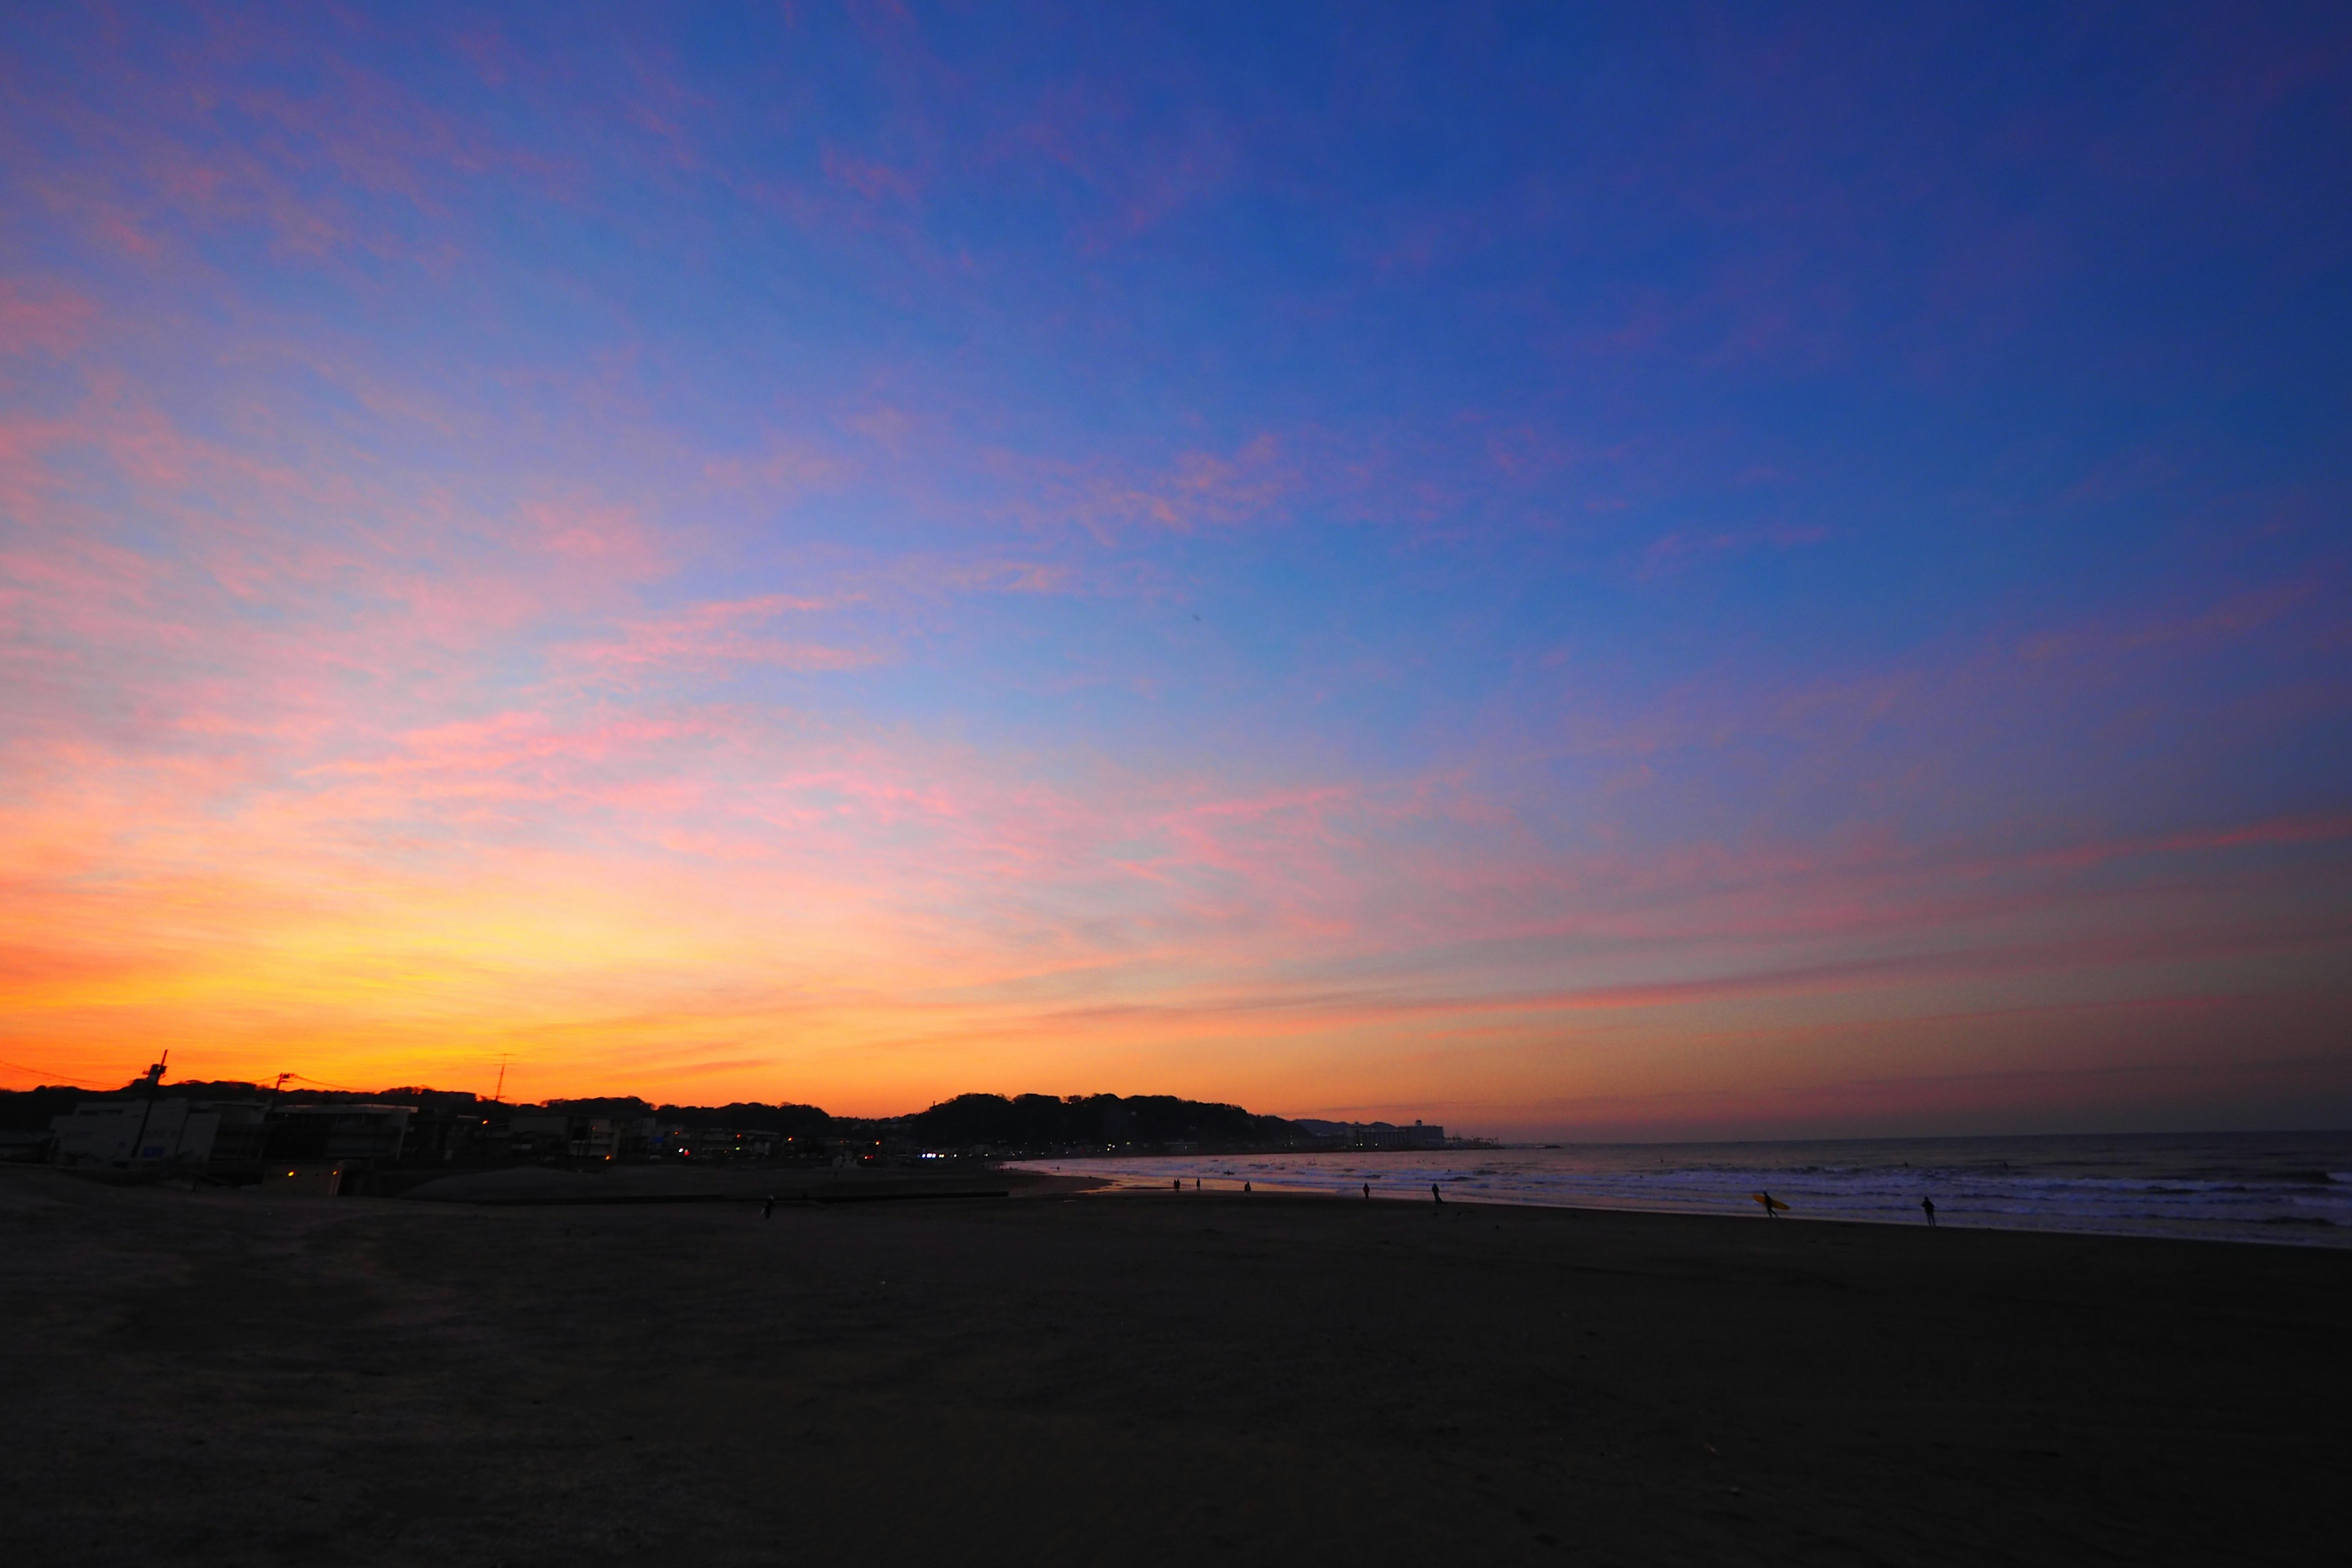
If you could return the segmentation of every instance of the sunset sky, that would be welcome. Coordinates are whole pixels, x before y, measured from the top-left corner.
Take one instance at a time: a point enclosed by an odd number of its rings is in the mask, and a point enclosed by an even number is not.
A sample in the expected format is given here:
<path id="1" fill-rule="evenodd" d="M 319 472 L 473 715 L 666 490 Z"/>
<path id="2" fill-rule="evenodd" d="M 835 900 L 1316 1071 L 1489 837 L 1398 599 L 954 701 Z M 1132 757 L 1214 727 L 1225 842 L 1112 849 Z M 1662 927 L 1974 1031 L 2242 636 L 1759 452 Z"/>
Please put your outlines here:
<path id="1" fill-rule="evenodd" d="M 92 6 L 11 5 L 0 92 L 0 1085 L 124 1081 L 168 1047 L 173 1075 L 489 1089 L 504 1056 L 509 1095 L 789 1100 L 881 1115 L 968 1090 L 1188 1094 L 1286 1115 L 1423 1117 L 1468 1132 L 1622 1137 L 2343 1125 L 2352 1121 L 2352 14 L 2342 8 L 1331 5 Z"/>

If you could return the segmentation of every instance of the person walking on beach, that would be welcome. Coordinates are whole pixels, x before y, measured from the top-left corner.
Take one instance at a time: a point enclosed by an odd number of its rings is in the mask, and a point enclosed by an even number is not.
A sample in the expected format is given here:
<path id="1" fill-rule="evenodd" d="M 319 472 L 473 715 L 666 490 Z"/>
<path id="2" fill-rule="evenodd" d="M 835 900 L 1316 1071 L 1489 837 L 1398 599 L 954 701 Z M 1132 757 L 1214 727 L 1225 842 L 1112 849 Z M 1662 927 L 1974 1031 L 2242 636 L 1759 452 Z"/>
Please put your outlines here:
<path id="1" fill-rule="evenodd" d="M 1181 1179 L 1180 1177 L 1173 1179 L 1172 1184 L 1175 1191 L 1181 1192 L 1182 1188 Z"/>
<path id="2" fill-rule="evenodd" d="M 1432 1183 L 1431 1189 L 1434 1205 L 1442 1207 L 1443 1202 L 1442 1193 L 1437 1184 Z"/>
<path id="3" fill-rule="evenodd" d="M 1775 1211 L 1779 1206 L 1767 1191 L 1759 1194 L 1759 1198 L 1769 1219 L 1775 1217 Z"/>
<path id="4" fill-rule="evenodd" d="M 1370 1195 L 1369 1183 L 1363 1184 L 1362 1190 L 1364 1198 L 1369 1201 Z"/>
<path id="5" fill-rule="evenodd" d="M 1932 1229 L 1937 1225 L 1936 1209 L 1931 1198 L 1923 1196 L 1921 1205 L 1927 1223 Z"/>
<path id="6" fill-rule="evenodd" d="M 1244 1187 L 1244 1194 L 1249 1194 L 1253 1191 L 1251 1184 L 1245 1180 Z"/>
<path id="7" fill-rule="evenodd" d="M 766 1196 L 763 1202 L 762 1215 L 763 1219 L 772 1219 L 775 1202 L 774 1194 L 771 1194 Z"/>

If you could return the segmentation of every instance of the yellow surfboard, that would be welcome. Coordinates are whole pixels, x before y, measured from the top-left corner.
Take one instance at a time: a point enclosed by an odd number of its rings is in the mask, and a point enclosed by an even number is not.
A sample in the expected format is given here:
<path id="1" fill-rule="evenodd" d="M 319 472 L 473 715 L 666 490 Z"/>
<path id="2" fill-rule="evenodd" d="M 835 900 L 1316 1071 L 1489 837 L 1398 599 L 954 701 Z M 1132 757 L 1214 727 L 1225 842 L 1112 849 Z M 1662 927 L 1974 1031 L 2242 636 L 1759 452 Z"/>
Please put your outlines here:
<path id="1" fill-rule="evenodd" d="M 1751 1198 L 1770 1212 L 1786 1212 L 1790 1209 L 1787 1204 L 1762 1193 L 1752 1194 Z"/>

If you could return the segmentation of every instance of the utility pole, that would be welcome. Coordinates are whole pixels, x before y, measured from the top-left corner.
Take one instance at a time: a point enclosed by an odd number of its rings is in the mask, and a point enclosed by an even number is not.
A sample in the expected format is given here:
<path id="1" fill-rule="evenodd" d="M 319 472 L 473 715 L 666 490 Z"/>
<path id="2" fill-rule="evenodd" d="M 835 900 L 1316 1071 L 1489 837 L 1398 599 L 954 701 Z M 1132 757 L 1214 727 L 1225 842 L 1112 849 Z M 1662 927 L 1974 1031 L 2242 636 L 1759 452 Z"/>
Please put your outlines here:
<path id="1" fill-rule="evenodd" d="M 163 1053 L 163 1059 L 149 1068 L 144 1075 L 148 1092 L 140 1124 L 124 1160 L 118 1163 L 118 1168 L 127 1169 L 137 1160 L 147 1126 L 151 1118 L 158 1087 L 168 1059 L 168 1049 Z"/>
<path id="2" fill-rule="evenodd" d="M 268 1118 L 282 1092 L 284 1083 L 296 1074 L 282 1071 L 277 1077 L 270 1098 L 265 1104 L 264 1115 L 258 1132 L 258 1141 L 253 1155 L 256 1165 L 260 1165 L 268 1157 L 267 1141 L 268 1126 Z"/>

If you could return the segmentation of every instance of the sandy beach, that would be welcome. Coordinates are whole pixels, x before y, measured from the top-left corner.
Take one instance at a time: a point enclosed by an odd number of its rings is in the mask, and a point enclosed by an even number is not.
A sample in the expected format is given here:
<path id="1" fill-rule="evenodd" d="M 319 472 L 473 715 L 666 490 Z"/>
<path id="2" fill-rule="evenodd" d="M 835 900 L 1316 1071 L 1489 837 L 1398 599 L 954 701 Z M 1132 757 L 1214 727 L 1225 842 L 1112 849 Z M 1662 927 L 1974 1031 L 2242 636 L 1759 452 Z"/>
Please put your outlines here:
<path id="1" fill-rule="evenodd" d="M 2338 1552 L 2352 1256 L 2294 1248 L 1535 1209 L 1188 1194 L 1074 1194 L 1028 1186 L 1011 1198 L 781 1205 L 724 1201 L 592 1206 L 303 1199 L 106 1186 L 35 1169 L 0 1171 L 8 1552 L 21 1563 L 561 1563 L 951 1559 L 961 1562 L 2317 1563 Z"/>

